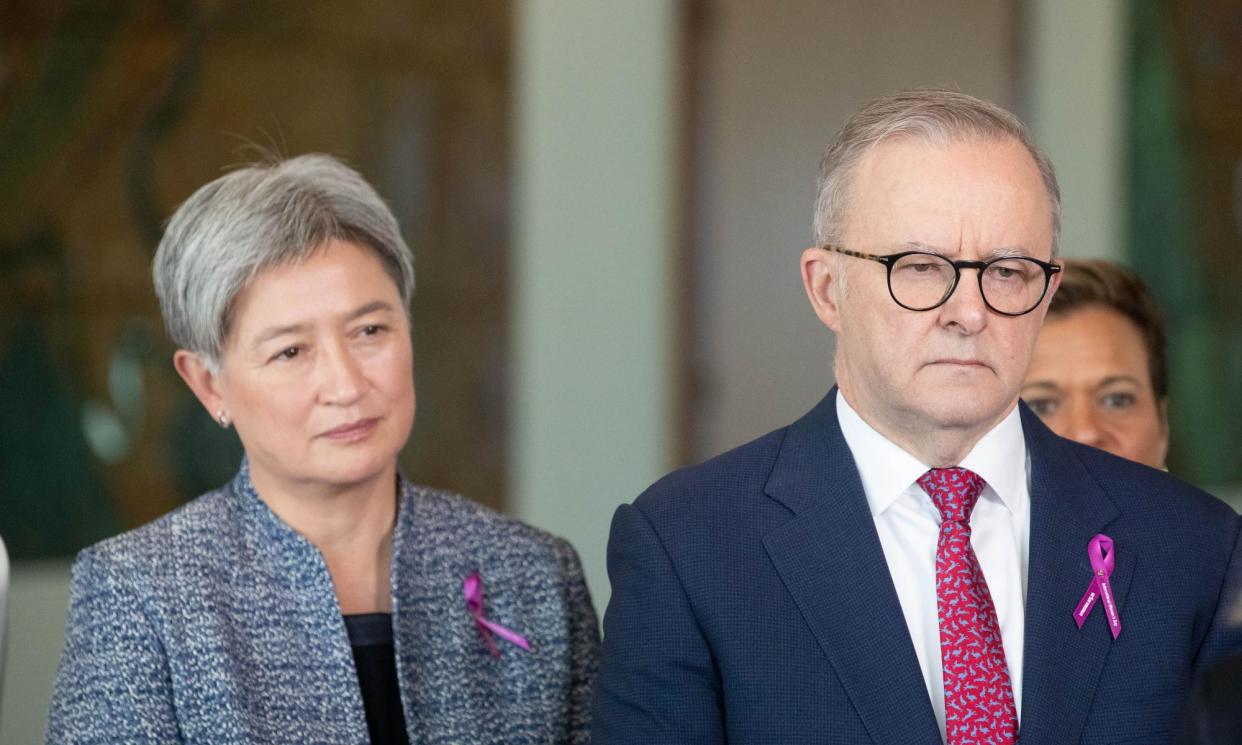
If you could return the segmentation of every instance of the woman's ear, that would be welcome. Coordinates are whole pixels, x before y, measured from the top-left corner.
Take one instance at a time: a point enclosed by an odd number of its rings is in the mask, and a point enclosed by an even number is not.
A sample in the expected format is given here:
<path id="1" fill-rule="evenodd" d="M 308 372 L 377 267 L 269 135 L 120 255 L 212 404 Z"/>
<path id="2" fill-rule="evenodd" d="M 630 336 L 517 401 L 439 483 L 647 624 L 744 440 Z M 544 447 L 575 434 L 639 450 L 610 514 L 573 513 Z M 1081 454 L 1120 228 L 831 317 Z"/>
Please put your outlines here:
<path id="1" fill-rule="evenodd" d="M 220 422 L 225 427 L 230 418 L 221 386 L 220 376 L 199 354 L 183 349 L 178 349 L 174 354 L 173 360 L 175 369 L 210 415 L 212 419 Z"/>
<path id="2" fill-rule="evenodd" d="M 839 310 L 840 286 L 843 280 L 839 275 L 841 264 L 838 256 L 818 247 L 810 247 L 802 253 L 800 265 L 803 284 L 808 298 L 816 314 L 824 325 L 835 332 L 839 330 L 840 314 Z"/>

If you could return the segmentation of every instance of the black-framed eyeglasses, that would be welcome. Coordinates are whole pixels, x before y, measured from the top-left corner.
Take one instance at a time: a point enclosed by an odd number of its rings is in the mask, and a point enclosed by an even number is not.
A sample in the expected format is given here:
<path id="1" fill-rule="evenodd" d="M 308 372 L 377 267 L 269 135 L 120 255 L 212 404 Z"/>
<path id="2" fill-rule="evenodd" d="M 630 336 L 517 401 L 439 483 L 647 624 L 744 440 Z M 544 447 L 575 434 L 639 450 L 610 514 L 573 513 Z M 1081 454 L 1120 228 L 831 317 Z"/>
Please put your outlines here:
<path id="1" fill-rule="evenodd" d="M 889 294 L 899 306 L 912 311 L 929 311 L 946 303 L 957 288 L 963 269 L 976 269 L 981 295 L 987 307 L 994 312 L 1007 316 L 1021 316 L 1034 310 L 1046 295 L 1052 276 L 1062 270 L 1060 265 L 1028 257 L 1014 256 L 996 258 L 986 261 L 952 260 L 940 255 L 923 251 L 908 251 L 885 255 L 876 255 L 848 250 L 839 246 L 825 245 L 820 248 L 848 256 L 875 261 L 886 266 Z"/>

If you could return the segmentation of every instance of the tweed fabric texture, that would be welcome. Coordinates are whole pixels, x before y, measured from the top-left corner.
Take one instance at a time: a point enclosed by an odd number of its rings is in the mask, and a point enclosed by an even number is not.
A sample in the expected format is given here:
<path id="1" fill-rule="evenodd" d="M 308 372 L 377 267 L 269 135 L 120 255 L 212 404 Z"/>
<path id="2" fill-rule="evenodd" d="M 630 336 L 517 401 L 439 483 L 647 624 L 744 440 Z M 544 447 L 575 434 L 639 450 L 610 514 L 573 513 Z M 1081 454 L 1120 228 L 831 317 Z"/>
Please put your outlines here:
<path id="1" fill-rule="evenodd" d="M 971 545 L 970 516 L 986 484 L 978 474 L 963 468 L 932 468 L 917 481 L 940 512 L 941 520 L 935 563 L 947 737 L 948 745 L 1008 745 L 1016 739 L 1018 721 L 997 614 L 980 565 Z"/>
<path id="2" fill-rule="evenodd" d="M 321 552 L 272 513 L 255 491 L 245 463 L 232 483 L 138 529 L 82 551 L 74 567 L 66 641 L 54 692 L 46 738 L 48 743 L 366 743 L 369 735 L 348 636 Z M 581 743 L 589 740 L 589 691 L 597 663 L 598 627 L 577 557 L 570 544 L 449 493 L 398 480 L 399 508 L 393 542 L 392 609 L 398 680 L 411 743 Z M 465 576 L 478 570 L 486 580 L 485 614 L 528 637 L 532 650 L 505 648 L 493 659 L 467 611 L 461 589 Z"/>

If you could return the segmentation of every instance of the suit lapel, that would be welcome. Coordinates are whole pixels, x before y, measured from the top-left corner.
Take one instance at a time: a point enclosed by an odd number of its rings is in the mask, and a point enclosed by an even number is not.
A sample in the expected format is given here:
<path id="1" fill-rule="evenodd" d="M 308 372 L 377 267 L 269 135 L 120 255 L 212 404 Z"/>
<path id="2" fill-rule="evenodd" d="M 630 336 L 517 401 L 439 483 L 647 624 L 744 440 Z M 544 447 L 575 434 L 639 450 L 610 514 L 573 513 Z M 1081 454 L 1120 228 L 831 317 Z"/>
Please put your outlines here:
<path id="1" fill-rule="evenodd" d="M 1119 516 L 1118 510 L 1066 444 L 1050 432 L 1028 409 L 1022 406 L 1023 427 L 1031 460 L 1031 505 L 1022 707 L 1020 741 L 1026 745 L 1078 742 L 1100 675 L 1113 644 L 1124 642 L 1125 601 L 1135 565 L 1135 556 L 1118 544 L 1111 584 L 1124 625 L 1120 641 L 1113 642 L 1100 608 L 1094 608 L 1081 630 L 1071 616 L 1093 576 L 1087 553 L 1088 541 Z"/>
<path id="2" fill-rule="evenodd" d="M 836 387 L 813 411 L 790 427 L 765 491 L 795 514 L 793 519 L 765 536 L 765 547 L 775 567 L 875 742 L 939 745 L 940 737 L 933 710 L 854 461 L 839 429 L 835 407 Z"/>

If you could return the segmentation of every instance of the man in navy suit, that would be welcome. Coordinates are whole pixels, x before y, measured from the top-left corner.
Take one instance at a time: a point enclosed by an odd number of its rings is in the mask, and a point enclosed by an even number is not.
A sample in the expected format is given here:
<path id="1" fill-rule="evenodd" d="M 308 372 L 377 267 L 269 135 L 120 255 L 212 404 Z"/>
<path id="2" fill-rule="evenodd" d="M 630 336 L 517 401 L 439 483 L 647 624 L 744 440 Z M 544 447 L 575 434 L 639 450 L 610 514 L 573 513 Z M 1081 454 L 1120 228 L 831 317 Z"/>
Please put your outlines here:
<path id="1" fill-rule="evenodd" d="M 823 156 L 815 218 L 816 246 L 801 254 L 801 275 L 814 312 L 836 335 L 835 388 L 803 419 L 706 463 L 671 474 L 615 513 L 608 555 L 612 592 L 594 706 L 595 743 L 866 743 L 900 745 L 1021 742 L 1025 745 L 1168 742 L 1174 733 L 1193 673 L 1242 645 L 1242 633 L 1231 622 L 1240 518 L 1226 505 L 1167 474 L 1058 438 L 1017 397 L 1050 296 L 1056 291 L 1060 198 L 1052 167 L 1015 116 L 988 103 L 947 90 L 918 90 L 876 100 L 853 116 Z"/>

